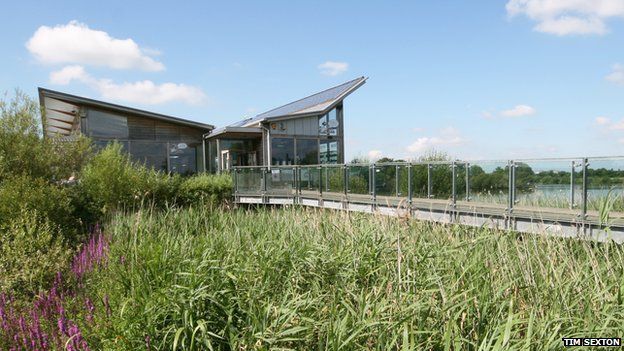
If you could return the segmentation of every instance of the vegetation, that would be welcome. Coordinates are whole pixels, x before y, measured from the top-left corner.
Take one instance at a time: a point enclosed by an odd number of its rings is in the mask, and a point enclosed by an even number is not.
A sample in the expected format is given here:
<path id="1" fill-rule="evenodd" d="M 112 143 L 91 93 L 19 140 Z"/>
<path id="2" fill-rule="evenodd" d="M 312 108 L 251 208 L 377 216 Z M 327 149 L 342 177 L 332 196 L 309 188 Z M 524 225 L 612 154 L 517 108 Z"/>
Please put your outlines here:
<path id="1" fill-rule="evenodd" d="M 622 335 L 622 271 L 614 268 L 624 266 L 624 250 L 621 245 L 499 232 L 486 229 L 436 225 L 387 217 L 308 209 L 214 211 L 205 206 L 159 212 L 143 211 L 115 217 L 106 231 L 110 236 L 108 264 L 85 274 L 82 292 L 65 306 L 66 318 L 86 332 L 81 335 L 94 349 L 329 349 L 560 349 L 562 336 Z M 93 309 L 83 307 L 86 300 L 93 301 Z"/>

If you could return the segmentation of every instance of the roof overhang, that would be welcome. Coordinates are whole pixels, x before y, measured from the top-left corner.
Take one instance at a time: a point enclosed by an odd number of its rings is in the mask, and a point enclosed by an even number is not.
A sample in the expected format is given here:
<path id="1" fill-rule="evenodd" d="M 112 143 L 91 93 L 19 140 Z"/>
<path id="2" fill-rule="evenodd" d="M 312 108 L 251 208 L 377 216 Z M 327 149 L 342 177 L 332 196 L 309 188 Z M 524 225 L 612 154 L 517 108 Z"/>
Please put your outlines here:
<path id="1" fill-rule="evenodd" d="M 228 126 L 226 127 L 220 128 L 212 131 L 204 135 L 204 139 L 208 140 L 213 138 L 226 136 L 229 134 L 236 134 L 240 135 L 242 134 L 251 137 L 262 134 L 262 128 L 256 127 L 234 127 Z"/>
<path id="2" fill-rule="evenodd" d="M 38 88 L 40 105 L 45 109 L 45 121 L 43 121 L 48 133 L 55 133 L 63 135 L 69 135 L 73 129 L 75 129 L 77 114 L 81 106 L 94 107 L 104 109 L 113 112 L 124 113 L 186 126 L 202 129 L 209 131 L 216 128 L 212 125 L 188 120 L 180 118 L 138 109 L 73 95 L 40 87 Z M 53 106 L 49 106 L 52 102 Z"/>
<path id="3" fill-rule="evenodd" d="M 272 116 L 264 118 L 255 118 L 251 120 L 246 124 L 242 125 L 246 127 L 252 126 L 272 121 L 292 119 L 293 118 L 298 118 L 325 114 L 342 102 L 345 98 L 364 84 L 367 82 L 368 77 L 360 77 L 356 83 L 341 93 L 338 97 L 325 101 L 313 106 L 309 106 L 301 110 L 281 115 Z M 268 111 L 267 113 L 272 112 Z"/>

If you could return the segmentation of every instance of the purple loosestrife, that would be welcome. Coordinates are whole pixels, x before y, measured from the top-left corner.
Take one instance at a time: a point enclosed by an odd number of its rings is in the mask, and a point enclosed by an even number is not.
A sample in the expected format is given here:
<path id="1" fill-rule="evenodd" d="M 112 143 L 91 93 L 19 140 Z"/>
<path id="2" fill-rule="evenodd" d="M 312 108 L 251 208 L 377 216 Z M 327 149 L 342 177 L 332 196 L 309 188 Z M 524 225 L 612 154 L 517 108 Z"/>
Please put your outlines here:
<path id="1" fill-rule="evenodd" d="M 30 307 L 17 313 L 14 307 L 14 300 L 12 296 L 2 293 L 0 295 L 0 341 L 11 350 L 48 350 L 52 349 L 89 350 L 87 342 L 84 338 L 78 325 L 70 319 L 65 308 L 66 298 L 77 298 L 79 291 L 64 284 L 62 272 L 57 272 L 52 285 L 48 291 L 40 293 L 35 299 Z M 80 288 L 84 275 L 106 264 L 108 258 L 109 248 L 108 238 L 103 234 L 99 226 L 96 226 L 90 239 L 74 257 L 72 261 L 71 272 L 78 282 Z M 92 324 L 94 323 L 95 306 L 89 297 L 85 297 L 84 306 L 87 321 Z M 104 306 L 108 317 L 111 313 L 108 295 L 104 295 Z"/>

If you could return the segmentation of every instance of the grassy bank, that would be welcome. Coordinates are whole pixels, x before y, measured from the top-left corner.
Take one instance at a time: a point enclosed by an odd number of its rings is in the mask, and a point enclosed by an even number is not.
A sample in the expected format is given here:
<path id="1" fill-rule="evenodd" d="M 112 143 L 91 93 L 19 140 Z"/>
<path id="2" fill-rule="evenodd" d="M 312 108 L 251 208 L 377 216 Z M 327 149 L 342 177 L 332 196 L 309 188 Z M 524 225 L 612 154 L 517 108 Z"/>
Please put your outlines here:
<path id="1" fill-rule="evenodd" d="M 622 293 L 624 250 L 621 246 L 498 232 L 460 227 L 446 227 L 394 218 L 307 209 L 213 211 L 190 208 L 158 214 L 142 211 L 136 214 L 117 216 L 106 230 L 111 239 L 108 266 L 87 276 L 84 286 L 92 301 L 106 301 L 107 306 L 95 306 L 95 327 L 89 328 L 88 343 L 104 349 L 156 348 L 213 349 L 408 349 L 491 348 L 522 349 L 530 346 L 539 349 L 560 348 L 562 336 L 622 336 Z"/>

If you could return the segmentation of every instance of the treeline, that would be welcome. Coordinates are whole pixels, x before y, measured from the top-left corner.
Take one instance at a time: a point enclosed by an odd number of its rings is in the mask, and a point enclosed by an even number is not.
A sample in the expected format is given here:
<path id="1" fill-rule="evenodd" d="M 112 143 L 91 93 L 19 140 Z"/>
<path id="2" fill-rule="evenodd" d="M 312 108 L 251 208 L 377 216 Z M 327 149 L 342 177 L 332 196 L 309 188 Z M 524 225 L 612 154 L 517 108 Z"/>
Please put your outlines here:
<path id="1" fill-rule="evenodd" d="M 375 175 L 375 190 L 378 195 L 394 196 L 398 190 L 399 196 L 406 196 L 408 191 L 408 171 L 406 166 L 384 165 L 384 163 L 403 161 L 386 158 L 378 160 Z M 571 171 L 547 171 L 535 172 L 527 163 L 516 163 L 515 176 L 516 191 L 528 193 L 535 191 L 539 185 L 570 185 Z M 498 167 L 488 172 L 478 165 L 470 165 L 469 170 L 470 193 L 498 194 L 507 192 L 509 187 L 509 166 Z M 452 170 L 450 165 L 433 163 L 431 171 L 432 187 L 432 193 L 436 198 L 452 196 Z M 596 169 L 589 168 L 587 172 L 589 186 L 596 188 L 608 188 L 616 186 L 624 186 L 624 170 L 618 170 L 602 168 Z M 367 194 L 370 190 L 370 169 L 366 166 L 351 166 L 349 170 L 349 180 L 348 189 L 351 193 L 360 194 Z M 428 166 L 424 164 L 414 164 L 412 168 L 412 192 L 415 197 L 426 197 L 428 193 Z M 466 187 L 466 165 L 457 162 L 455 183 L 457 196 L 465 195 Z M 334 169 L 327 175 L 330 191 L 344 191 L 344 178 L 340 169 Z M 579 170 L 575 175 L 575 184 L 582 185 L 582 174 Z M 396 182 L 398 171 L 398 189 Z"/>

